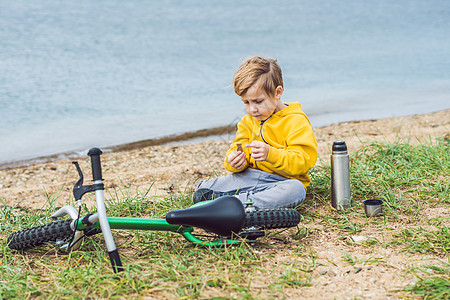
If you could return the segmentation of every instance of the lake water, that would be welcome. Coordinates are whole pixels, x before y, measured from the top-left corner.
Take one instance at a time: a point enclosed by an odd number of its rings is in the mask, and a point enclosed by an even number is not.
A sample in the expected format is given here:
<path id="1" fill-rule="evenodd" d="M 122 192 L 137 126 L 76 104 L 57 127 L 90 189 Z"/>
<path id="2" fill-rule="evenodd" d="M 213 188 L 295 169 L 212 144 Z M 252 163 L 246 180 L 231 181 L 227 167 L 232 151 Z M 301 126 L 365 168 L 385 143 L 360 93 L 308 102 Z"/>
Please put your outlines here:
<path id="1" fill-rule="evenodd" d="M 234 94 L 231 83 L 233 74 L 243 59 L 255 54 L 277 58 L 283 70 L 285 89 L 282 101 L 299 101 L 315 127 L 342 121 L 380 118 L 429 112 L 450 108 L 450 1 L 394 1 L 390 0 L 368 1 L 235 1 L 117 1 L 55 1 L 1 0 L 0 6 L 0 164 L 71 151 L 84 151 L 93 146 L 104 147 L 236 123 L 244 113 L 239 97 Z"/>

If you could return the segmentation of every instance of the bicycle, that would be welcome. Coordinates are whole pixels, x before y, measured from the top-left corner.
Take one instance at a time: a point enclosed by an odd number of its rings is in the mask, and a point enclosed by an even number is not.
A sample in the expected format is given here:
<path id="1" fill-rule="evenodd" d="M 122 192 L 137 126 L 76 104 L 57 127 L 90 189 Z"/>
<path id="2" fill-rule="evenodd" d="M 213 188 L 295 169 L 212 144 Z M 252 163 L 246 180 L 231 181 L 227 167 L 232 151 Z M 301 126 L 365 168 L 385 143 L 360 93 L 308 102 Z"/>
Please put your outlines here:
<path id="1" fill-rule="evenodd" d="M 91 159 L 91 165 L 93 180 L 93 185 L 83 185 L 84 177 L 78 162 L 73 162 L 78 172 L 79 178 L 73 188 L 73 195 L 78 207 L 78 211 L 72 206 L 68 205 L 64 206 L 50 216 L 53 221 L 45 225 L 33 227 L 14 232 L 7 238 L 8 247 L 15 250 L 27 249 L 47 243 L 53 244 L 66 252 L 80 248 L 83 237 L 102 233 L 105 241 L 112 267 L 115 273 L 123 271 L 122 263 L 111 230 L 113 229 L 168 231 L 180 234 L 190 242 L 203 246 L 220 246 L 231 245 L 248 241 L 253 241 L 264 235 L 264 229 L 287 228 L 296 226 L 300 220 L 300 215 L 296 210 L 283 208 L 258 210 L 253 207 L 251 202 L 244 207 L 238 198 L 231 196 L 223 196 L 211 201 L 203 201 L 188 208 L 169 211 L 164 219 L 108 217 L 106 211 L 100 156 L 103 152 L 98 148 L 91 148 L 88 153 Z M 81 217 L 82 195 L 94 191 L 97 212 Z M 193 234 L 194 227 L 199 228 L 218 235 L 219 239 L 212 241 L 202 240 Z M 67 215 L 69 219 L 57 220 Z"/>

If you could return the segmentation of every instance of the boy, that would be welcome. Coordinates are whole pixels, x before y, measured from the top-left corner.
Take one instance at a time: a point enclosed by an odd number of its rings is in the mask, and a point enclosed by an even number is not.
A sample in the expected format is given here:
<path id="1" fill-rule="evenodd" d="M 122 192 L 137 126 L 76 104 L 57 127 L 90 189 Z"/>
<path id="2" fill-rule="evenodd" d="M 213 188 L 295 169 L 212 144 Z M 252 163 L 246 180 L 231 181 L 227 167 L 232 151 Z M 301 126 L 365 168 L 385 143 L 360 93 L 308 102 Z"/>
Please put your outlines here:
<path id="1" fill-rule="evenodd" d="M 241 99 L 247 113 L 239 122 L 236 135 L 226 155 L 224 166 L 232 174 L 222 177 L 200 181 L 194 194 L 194 203 L 207 200 L 211 200 L 224 195 L 235 195 L 244 203 L 252 200 L 254 206 L 259 209 L 264 209 L 284 207 L 294 207 L 303 202 L 306 196 L 306 188 L 310 182 L 310 178 L 307 173 L 315 164 L 317 157 L 317 143 L 308 118 L 303 112 L 299 103 L 295 102 L 285 103 L 281 102 L 281 97 L 283 93 L 283 83 L 281 69 L 276 60 L 256 56 L 246 59 L 235 73 L 233 80 L 235 92 Z"/>

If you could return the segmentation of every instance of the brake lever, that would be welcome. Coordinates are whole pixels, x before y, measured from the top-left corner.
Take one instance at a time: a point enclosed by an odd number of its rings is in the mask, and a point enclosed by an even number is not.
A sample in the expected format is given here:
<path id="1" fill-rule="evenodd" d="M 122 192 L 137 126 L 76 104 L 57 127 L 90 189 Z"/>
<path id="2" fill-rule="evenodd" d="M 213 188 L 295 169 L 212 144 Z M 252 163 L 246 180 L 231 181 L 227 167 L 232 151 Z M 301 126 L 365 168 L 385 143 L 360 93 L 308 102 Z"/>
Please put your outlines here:
<path id="1" fill-rule="evenodd" d="M 72 162 L 76 167 L 80 178 L 79 179 L 75 184 L 73 188 L 73 194 L 76 201 L 79 206 L 81 206 L 81 199 L 84 194 L 90 192 L 92 192 L 99 189 L 103 189 L 104 187 L 102 183 L 101 184 L 97 184 L 84 186 L 83 183 L 84 177 L 81 169 L 77 161 Z"/>
<path id="2" fill-rule="evenodd" d="M 74 188 L 77 187 L 81 187 L 83 183 L 84 178 L 83 175 L 82 171 L 77 161 L 76 161 L 71 162 L 76 166 L 80 179 L 77 181 L 74 187 Z"/>
<path id="3" fill-rule="evenodd" d="M 75 165 L 79 175 L 79 179 L 75 184 L 73 188 L 73 193 L 74 197 L 78 204 L 79 205 L 81 205 L 81 198 L 84 193 L 83 192 L 83 185 L 84 177 L 81 169 L 77 161 L 75 161 L 71 162 Z"/>

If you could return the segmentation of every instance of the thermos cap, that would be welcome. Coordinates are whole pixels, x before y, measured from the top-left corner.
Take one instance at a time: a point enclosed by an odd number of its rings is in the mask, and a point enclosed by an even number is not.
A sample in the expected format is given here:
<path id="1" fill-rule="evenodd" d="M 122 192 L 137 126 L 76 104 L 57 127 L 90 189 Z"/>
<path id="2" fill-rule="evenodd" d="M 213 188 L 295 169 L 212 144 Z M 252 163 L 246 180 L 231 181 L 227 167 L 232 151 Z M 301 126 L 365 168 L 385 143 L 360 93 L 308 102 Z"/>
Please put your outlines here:
<path id="1" fill-rule="evenodd" d="M 347 151 L 347 146 L 345 142 L 346 141 L 341 140 L 339 141 L 335 141 L 333 142 L 332 151 Z"/>

